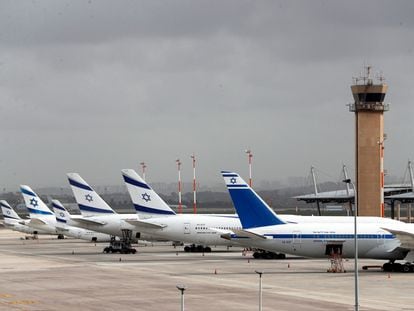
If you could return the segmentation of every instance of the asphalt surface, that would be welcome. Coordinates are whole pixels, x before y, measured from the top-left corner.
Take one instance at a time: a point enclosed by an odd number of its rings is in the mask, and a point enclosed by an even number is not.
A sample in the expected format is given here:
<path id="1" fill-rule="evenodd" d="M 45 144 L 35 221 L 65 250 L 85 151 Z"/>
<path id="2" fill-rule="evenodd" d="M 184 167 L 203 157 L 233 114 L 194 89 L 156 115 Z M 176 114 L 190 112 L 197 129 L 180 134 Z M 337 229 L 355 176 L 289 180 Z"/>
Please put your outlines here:
<path id="1" fill-rule="evenodd" d="M 289 257 L 284 260 L 254 260 L 249 252 L 244 257 L 240 248 L 227 249 L 223 247 L 213 248 L 213 253 L 184 253 L 182 247 L 175 248 L 167 243 L 138 245 L 136 255 L 102 254 L 103 244 L 95 244 L 71 239 L 59 240 L 50 236 L 40 236 L 38 240 L 20 240 L 25 235 L 0 228 L 0 310 L 180 310 L 180 293 L 175 286 L 179 284 L 185 285 L 185 310 L 258 310 L 259 278 L 254 270 L 263 271 L 263 310 L 354 310 L 354 277 L 352 260 L 344 262 L 346 273 L 326 273 L 330 265 L 329 260 Z M 368 271 L 360 269 L 360 310 L 414 310 L 414 273 L 385 273 L 376 268 Z M 361 265 L 381 265 L 383 261 L 361 260 Z"/>

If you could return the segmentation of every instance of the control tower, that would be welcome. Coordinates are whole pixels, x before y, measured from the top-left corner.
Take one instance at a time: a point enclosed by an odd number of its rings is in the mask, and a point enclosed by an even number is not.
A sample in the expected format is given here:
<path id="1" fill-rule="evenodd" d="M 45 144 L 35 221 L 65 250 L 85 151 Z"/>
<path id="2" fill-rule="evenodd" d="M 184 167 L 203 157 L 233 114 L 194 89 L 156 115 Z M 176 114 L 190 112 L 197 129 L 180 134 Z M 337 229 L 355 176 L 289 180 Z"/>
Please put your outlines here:
<path id="1" fill-rule="evenodd" d="M 354 83 L 351 88 L 355 102 L 349 105 L 349 110 L 355 113 L 356 157 L 356 179 L 358 212 L 359 216 L 373 216 L 384 217 L 384 170 L 383 166 L 384 144 L 384 120 L 383 116 L 384 112 L 389 110 L 389 105 L 383 103 L 388 87 L 384 82 L 384 78 L 381 76 L 377 78 L 376 85 L 371 77 L 371 66 L 365 68 L 366 72 L 360 78 L 354 78 Z"/>

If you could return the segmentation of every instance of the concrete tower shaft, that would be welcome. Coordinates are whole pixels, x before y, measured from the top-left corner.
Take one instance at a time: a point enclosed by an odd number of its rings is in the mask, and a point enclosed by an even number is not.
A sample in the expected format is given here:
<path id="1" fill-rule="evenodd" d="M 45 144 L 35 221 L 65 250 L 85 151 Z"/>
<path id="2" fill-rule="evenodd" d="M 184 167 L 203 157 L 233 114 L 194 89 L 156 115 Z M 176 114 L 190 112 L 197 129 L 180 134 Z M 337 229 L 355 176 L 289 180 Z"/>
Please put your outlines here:
<path id="1" fill-rule="evenodd" d="M 384 144 L 384 122 L 383 113 L 388 110 L 388 105 L 383 103 L 388 87 L 386 84 L 382 83 L 382 77 L 379 84 L 374 84 L 370 76 L 370 67 L 368 67 L 366 76 L 355 80 L 355 84 L 351 86 L 351 88 L 355 102 L 350 105 L 350 111 L 355 112 L 356 156 L 356 183 L 358 195 L 358 208 L 360 216 L 384 216 L 384 171 L 383 166 Z"/>

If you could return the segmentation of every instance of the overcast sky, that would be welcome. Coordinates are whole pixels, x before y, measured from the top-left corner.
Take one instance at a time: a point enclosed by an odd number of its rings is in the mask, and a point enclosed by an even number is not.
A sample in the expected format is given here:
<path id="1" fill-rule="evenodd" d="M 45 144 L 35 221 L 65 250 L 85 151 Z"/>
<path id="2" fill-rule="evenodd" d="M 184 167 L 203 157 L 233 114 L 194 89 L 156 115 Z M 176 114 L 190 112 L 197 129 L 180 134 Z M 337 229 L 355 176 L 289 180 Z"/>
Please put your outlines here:
<path id="1" fill-rule="evenodd" d="M 19 184 L 28 184 L 35 188 L 51 185 L 67 186 L 65 172 L 78 172 L 93 185 L 122 184 L 120 170 L 125 167 L 139 169 L 139 162 L 147 162 L 147 178 L 150 182 L 175 181 L 177 174 L 175 160 L 181 158 L 183 180 L 190 181 L 192 174 L 190 154 L 194 152 L 197 159 L 197 174 L 200 185 L 221 182 L 219 171 L 223 169 L 235 170 L 248 178 L 246 148 L 252 148 L 254 180 L 281 180 L 291 176 L 307 176 L 311 165 L 337 178 L 343 162 L 354 170 L 354 116 L 345 105 L 353 101 L 349 85 L 367 63 L 373 65 L 375 71 L 382 71 L 390 88 L 385 101 L 392 104 L 385 116 L 386 145 L 385 166 L 392 175 L 403 176 L 408 159 L 414 159 L 414 2 L 410 1 L 161 1 L 9 1 L 1 0 L 0 9 L 0 187 L 15 191 Z"/>

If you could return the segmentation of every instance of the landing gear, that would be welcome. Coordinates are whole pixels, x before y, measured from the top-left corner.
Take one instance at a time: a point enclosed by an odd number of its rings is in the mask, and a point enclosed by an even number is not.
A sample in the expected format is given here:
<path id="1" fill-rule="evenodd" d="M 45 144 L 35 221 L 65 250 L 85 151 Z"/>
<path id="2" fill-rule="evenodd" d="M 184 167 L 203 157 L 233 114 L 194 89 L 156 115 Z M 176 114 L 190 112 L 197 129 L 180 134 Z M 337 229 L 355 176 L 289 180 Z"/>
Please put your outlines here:
<path id="1" fill-rule="evenodd" d="M 211 248 L 207 246 L 208 247 L 201 246 L 203 245 L 199 245 L 191 244 L 193 245 L 188 245 L 184 247 L 184 251 L 187 252 L 211 252 Z"/>
<path id="2" fill-rule="evenodd" d="M 58 234 L 57 238 L 60 239 L 64 239 L 64 235 L 62 234 Z"/>
<path id="3" fill-rule="evenodd" d="M 385 263 L 382 267 L 382 270 L 386 272 L 402 272 L 406 273 L 410 272 L 414 272 L 414 264 L 407 262 L 403 264 L 399 263 L 391 262 L 387 262 L 389 263 Z"/>
<path id="4" fill-rule="evenodd" d="M 282 253 L 276 253 L 263 250 L 258 250 L 253 253 L 253 257 L 256 259 L 285 259 L 286 257 L 286 255 Z"/>
<path id="5" fill-rule="evenodd" d="M 103 252 L 106 253 L 111 253 L 130 254 L 134 254 L 137 252 L 136 249 L 131 247 L 132 230 L 122 229 L 122 239 L 120 240 L 116 240 L 115 236 L 111 237 L 110 245 L 109 246 L 104 248 Z"/>

